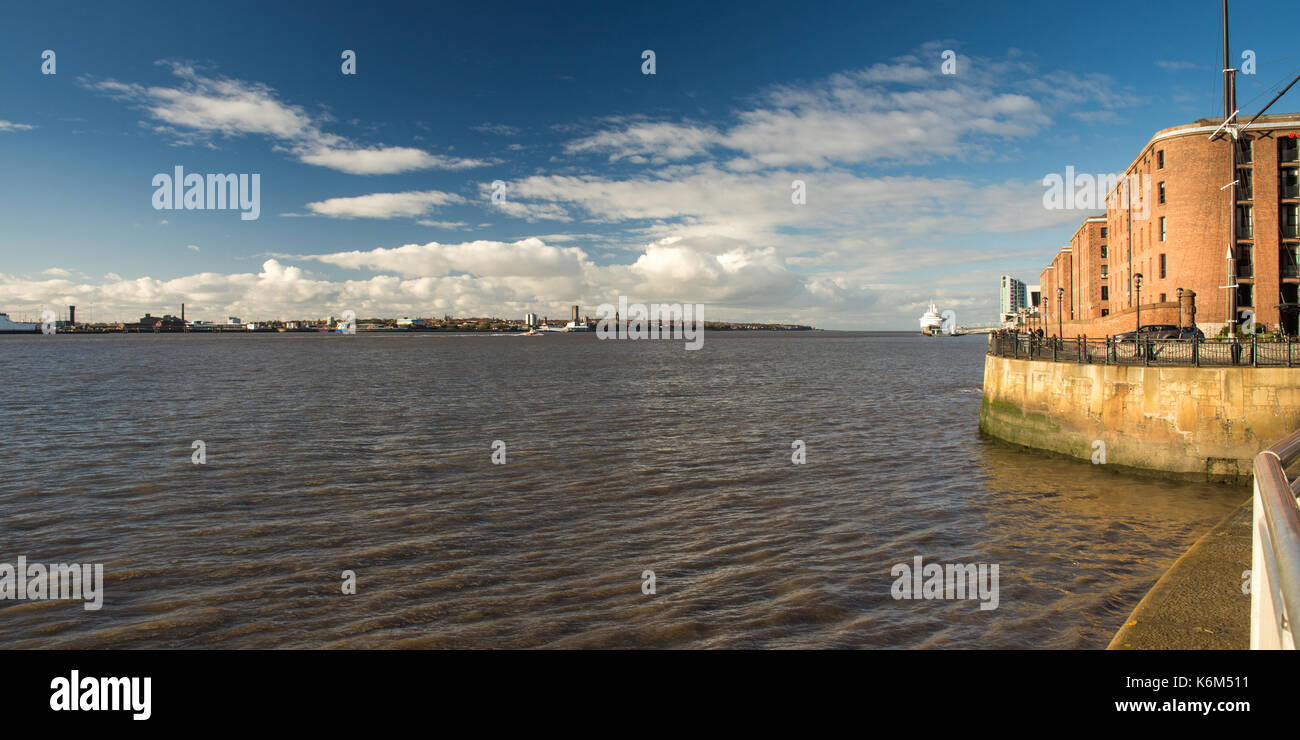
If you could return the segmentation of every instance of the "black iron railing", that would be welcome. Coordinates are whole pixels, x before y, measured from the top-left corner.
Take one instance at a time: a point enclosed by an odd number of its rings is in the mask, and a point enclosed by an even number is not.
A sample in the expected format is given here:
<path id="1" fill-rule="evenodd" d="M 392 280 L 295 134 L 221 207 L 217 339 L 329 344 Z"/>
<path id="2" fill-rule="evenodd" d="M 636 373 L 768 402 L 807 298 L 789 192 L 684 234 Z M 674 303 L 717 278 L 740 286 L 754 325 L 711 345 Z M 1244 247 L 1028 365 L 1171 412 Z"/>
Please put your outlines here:
<path id="1" fill-rule="evenodd" d="M 1268 340 L 1250 337 L 1233 341 L 1222 339 L 1125 339 L 1113 337 L 1092 340 L 1084 336 L 1063 339 L 1010 332 L 994 332 L 989 338 L 989 354 L 1004 357 L 1085 364 L 1167 366 L 1221 366 L 1300 367 L 1300 342 L 1290 337 Z"/>

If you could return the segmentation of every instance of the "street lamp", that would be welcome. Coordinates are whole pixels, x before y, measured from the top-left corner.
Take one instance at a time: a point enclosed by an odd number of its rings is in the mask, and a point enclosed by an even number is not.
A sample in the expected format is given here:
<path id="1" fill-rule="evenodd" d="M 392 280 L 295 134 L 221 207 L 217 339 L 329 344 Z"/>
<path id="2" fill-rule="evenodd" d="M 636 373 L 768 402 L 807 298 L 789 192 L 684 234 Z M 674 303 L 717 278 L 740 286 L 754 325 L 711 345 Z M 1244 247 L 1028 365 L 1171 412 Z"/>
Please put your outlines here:
<path id="1" fill-rule="evenodd" d="M 1182 298 L 1184 291 L 1182 288 L 1178 288 L 1176 293 L 1178 300 L 1178 314 L 1179 318 L 1178 322 L 1180 333 L 1183 326 Z"/>
<path id="2" fill-rule="evenodd" d="M 1140 313 L 1141 309 L 1140 294 L 1141 285 L 1143 277 L 1141 273 L 1135 273 L 1133 276 L 1133 281 L 1136 293 L 1137 310 L 1136 314 L 1137 320 L 1137 330 L 1140 335 L 1141 328 Z"/>
<path id="3" fill-rule="evenodd" d="M 1062 305 L 1064 291 L 1063 287 L 1057 287 L 1058 303 L 1058 342 L 1063 339 L 1063 331 L 1062 324 L 1063 320 Z"/>

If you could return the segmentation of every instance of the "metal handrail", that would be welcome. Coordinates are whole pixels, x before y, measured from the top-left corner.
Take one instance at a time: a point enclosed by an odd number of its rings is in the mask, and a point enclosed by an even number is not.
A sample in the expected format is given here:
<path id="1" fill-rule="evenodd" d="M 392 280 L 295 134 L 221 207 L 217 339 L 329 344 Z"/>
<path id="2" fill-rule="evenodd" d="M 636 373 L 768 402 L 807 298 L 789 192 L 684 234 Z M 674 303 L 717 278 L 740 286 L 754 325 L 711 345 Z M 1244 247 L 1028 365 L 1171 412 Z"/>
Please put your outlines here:
<path id="1" fill-rule="evenodd" d="M 1294 624 L 1300 617 L 1300 505 L 1296 499 L 1300 479 L 1293 483 L 1286 475 L 1286 467 L 1300 458 L 1300 432 L 1296 432 L 1256 456 L 1254 463 L 1254 480 L 1251 611 L 1251 649 L 1295 648 Z"/>
<path id="2" fill-rule="evenodd" d="M 1300 368 L 1300 341 L 1288 336 L 1277 339 L 1261 339 L 1255 336 L 1242 337 L 1236 340 L 1213 338 L 1187 339 L 1121 339 L 1114 337 L 1099 339 L 1082 336 L 1062 341 L 1055 337 L 1038 337 L 1032 334 L 1001 332 L 990 335 L 988 354 L 1019 359 L 1089 364 L 1214 367 L 1244 366 Z"/>

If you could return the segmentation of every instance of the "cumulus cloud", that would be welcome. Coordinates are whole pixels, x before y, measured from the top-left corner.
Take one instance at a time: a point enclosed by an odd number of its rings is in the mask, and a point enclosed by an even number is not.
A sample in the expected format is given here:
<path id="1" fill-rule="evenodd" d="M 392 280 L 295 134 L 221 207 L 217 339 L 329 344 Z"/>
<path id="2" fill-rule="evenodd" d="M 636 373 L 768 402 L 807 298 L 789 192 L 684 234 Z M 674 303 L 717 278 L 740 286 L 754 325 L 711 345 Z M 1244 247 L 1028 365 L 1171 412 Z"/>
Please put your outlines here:
<path id="1" fill-rule="evenodd" d="M 351 174 L 369 175 L 380 174 L 391 174 L 426 169 L 459 170 L 482 166 L 490 162 L 483 160 L 435 155 L 422 150 L 408 147 L 387 147 L 344 149 L 325 147 L 300 150 L 299 159 L 305 163 L 326 167 Z"/>
<path id="2" fill-rule="evenodd" d="M 324 130 L 324 120 L 307 112 L 303 107 L 282 101 L 273 88 L 261 83 L 205 75 L 192 65 L 166 62 L 180 82 L 175 86 L 149 86 L 112 80 L 81 79 L 82 85 L 138 107 L 156 122 L 152 128 L 183 143 L 213 145 L 213 137 L 263 136 L 271 139 L 302 162 L 353 174 L 374 175 L 433 169 L 457 170 L 485 165 L 489 161 L 433 154 L 416 148 L 396 146 L 365 146 Z"/>
<path id="3" fill-rule="evenodd" d="M 938 62 L 942 46 L 932 42 L 914 54 L 806 83 L 779 85 L 759 94 L 756 105 L 735 112 L 731 126 L 712 126 L 686 122 L 612 119 L 604 129 L 570 142 L 565 149 L 568 154 L 600 153 L 612 161 L 658 164 L 711 154 L 730 160 L 730 168 L 744 172 L 771 167 L 804 167 L 821 168 L 879 162 L 928 162 L 937 158 L 991 156 L 1000 141 L 1010 141 L 1043 130 L 1062 106 L 1083 104 L 1108 110 L 1137 103 L 1105 75 L 1039 71 L 1025 60 L 957 57 L 959 75 L 942 75 Z"/>
<path id="4" fill-rule="evenodd" d="M 5 120 L 0 120 L 0 132 L 23 131 L 33 130 L 35 126 L 27 124 L 16 123 Z"/>
<path id="5" fill-rule="evenodd" d="M 331 198 L 323 201 L 308 203 L 307 207 L 313 214 L 335 218 L 350 218 L 389 219 L 424 215 L 436 207 L 448 204 L 463 203 L 466 199 L 456 194 L 433 190 L 390 193 L 376 193 L 360 196 Z"/>

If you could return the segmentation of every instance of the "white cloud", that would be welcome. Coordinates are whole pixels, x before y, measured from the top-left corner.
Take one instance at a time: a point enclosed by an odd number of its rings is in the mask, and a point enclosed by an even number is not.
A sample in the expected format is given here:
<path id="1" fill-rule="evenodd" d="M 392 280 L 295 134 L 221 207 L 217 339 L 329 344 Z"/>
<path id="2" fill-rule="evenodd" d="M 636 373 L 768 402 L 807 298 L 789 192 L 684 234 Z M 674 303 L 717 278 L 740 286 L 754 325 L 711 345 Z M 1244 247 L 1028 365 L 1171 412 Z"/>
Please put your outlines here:
<path id="1" fill-rule="evenodd" d="M 82 83 L 88 87 L 137 106 L 158 123 L 152 129 L 183 143 L 213 145 L 213 137 L 263 136 L 273 139 L 302 162 L 353 174 L 389 174 L 428 169 L 462 169 L 489 164 L 484 160 L 444 156 L 409 147 L 380 145 L 367 147 L 323 130 L 323 120 L 309 114 L 303 107 L 281 101 L 273 89 L 262 83 L 206 76 L 189 64 L 166 63 L 180 80 L 178 87 L 148 86 L 109 79 L 98 81 L 82 78 Z"/>
<path id="2" fill-rule="evenodd" d="M 607 153 L 610 162 L 626 158 L 636 158 L 661 163 L 704 154 L 719 141 L 719 133 L 712 128 L 686 124 L 639 122 L 618 130 L 605 130 L 566 144 L 565 151 L 570 154 L 593 152 Z"/>
<path id="3" fill-rule="evenodd" d="M 19 131 L 24 131 L 33 130 L 35 126 L 26 124 L 16 123 L 5 120 L 0 120 L 0 132 Z"/>
<path id="4" fill-rule="evenodd" d="M 201 247 L 197 247 L 199 246 L 192 244 L 188 244 L 190 245 L 186 245 L 186 248 L 195 252 L 199 252 Z"/>
<path id="5" fill-rule="evenodd" d="M 1133 104 L 1137 99 L 1120 91 L 1109 77 L 1056 71 L 1042 74 L 1022 59 L 998 60 L 958 56 L 958 75 L 941 75 L 938 62 L 942 46 L 931 42 L 915 54 L 858 70 L 838 73 L 810 83 L 779 85 L 759 95 L 755 106 L 735 112 L 733 125 L 716 127 L 683 122 L 614 119 L 611 126 L 568 143 L 567 154 L 605 153 L 611 161 L 658 164 L 714 153 L 730 160 L 729 168 L 741 172 L 773 167 L 803 167 L 822 168 L 880 162 L 922 163 L 945 157 L 964 159 L 993 156 L 1000 143 L 1031 135 L 1051 124 L 1053 111 L 1080 104 L 1107 110 Z"/>
<path id="6" fill-rule="evenodd" d="M 419 149 L 407 147 L 386 147 L 345 149 L 321 147 L 300 152 L 299 159 L 305 163 L 326 167 L 351 174 L 369 175 L 389 174 L 428 169 L 457 170 L 478 167 L 490 163 L 485 160 L 434 155 Z"/>
<path id="7" fill-rule="evenodd" d="M 308 203 L 307 207 L 313 214 L 337 218 L 355 218 L 388 219 L 423 215 L 438 206 L 466 201 L 463 197 L 453 193 L 432 190 L 392 193 L 375 193 L 361 196 L 332 198 L 323 201 Z"/>

